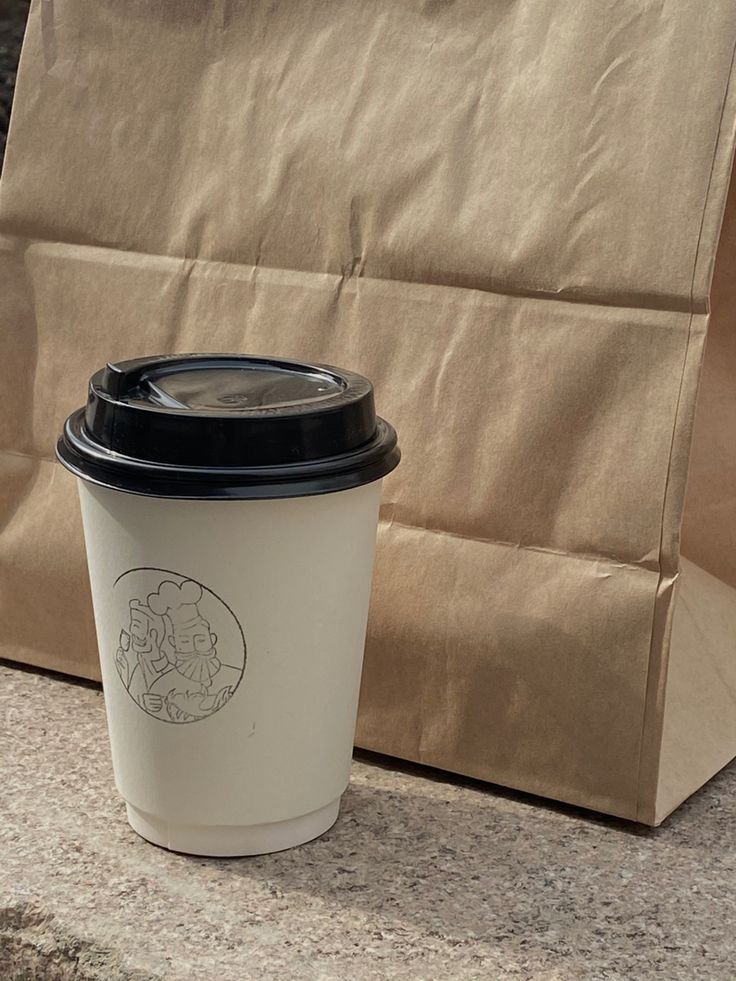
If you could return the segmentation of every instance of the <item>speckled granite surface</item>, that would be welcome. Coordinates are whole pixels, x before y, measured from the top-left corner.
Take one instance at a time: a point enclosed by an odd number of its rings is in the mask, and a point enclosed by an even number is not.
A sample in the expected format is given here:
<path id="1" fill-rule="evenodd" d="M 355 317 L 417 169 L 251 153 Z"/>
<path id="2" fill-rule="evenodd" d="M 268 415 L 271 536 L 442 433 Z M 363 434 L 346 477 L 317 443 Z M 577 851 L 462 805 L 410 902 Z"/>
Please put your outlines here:
<path id="1" fill-rule="evenodd" d="M 0 664 L 0 770 L 0 979 L 59 981 L 188 981 L 434 979 L 444 981 L 524 979 L 551 981 L 649 981 L 732 981 L 736 976 L 736 766 L 724 771 L 661 828 L 652 831 L 487 788 L 432 779 L 418 771 L 398 773 L 363 759 L 357 762 L 338 823 L 323 839 L 289 852 L 255 859 L 203 860 L 174 855 L 146 843 L 130 830 L 113 788 L 101 693 L 96 688 Z"/>

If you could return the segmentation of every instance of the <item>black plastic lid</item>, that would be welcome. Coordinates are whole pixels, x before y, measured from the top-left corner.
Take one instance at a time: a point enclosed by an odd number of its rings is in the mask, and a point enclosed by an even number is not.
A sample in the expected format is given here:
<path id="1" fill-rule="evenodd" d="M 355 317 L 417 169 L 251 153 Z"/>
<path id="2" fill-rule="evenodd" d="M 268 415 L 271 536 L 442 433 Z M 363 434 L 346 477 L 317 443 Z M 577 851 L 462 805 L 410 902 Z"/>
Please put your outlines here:
<path id="1" fill-rule="evenodd" d="M 153 356 L 108 365 L 90 378 L 87 406 L 68 417 L 57 446 L 58 457 L 69 470 L 86 480 L 123 491 L 158 497 L 200 499 L 243 499 L 291 497 L 327 493 L 365 484 L 383 477 L 397 466 L 400 457 L 395 430 L 375 414 L 372 384 L 365 377 L 328 366 L 230 354 Z"/>

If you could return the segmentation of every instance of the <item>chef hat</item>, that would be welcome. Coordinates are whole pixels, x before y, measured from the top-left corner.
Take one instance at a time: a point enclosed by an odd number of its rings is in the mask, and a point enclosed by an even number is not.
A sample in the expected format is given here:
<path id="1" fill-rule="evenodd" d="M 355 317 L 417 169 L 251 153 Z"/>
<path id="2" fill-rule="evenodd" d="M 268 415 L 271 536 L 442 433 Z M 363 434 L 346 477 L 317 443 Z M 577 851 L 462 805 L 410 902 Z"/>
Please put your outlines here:
<path id="1" fill-rule="evenodd" d="M 197 605 L 202 596 L 202 589 L 200 585 L 190 580 L 186 580 L 180 585 L 172 581 L 165 581 L 161 583 L 157 592 L 148 595 L 148 604 L 153 612 L 168 617 L 174 630 L 181 630 L 198 623 L 209 624 L 201 614 Z"/>

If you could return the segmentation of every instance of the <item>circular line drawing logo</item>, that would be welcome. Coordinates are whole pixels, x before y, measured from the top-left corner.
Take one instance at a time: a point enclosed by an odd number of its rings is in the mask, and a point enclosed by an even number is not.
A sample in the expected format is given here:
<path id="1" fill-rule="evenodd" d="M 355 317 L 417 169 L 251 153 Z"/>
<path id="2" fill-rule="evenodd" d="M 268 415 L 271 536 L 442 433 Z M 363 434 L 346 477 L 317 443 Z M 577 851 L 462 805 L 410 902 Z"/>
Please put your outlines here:
<path id="1" fill-rule="evenodd" d="M 231 609 L 217 594 L 198 581 L 172 571 L 153 568 L 136 568 L 123 573 L 114 583 L 113 589 L 121 624 L 115 657 L 117 672 L 130 697 L 150 716 L 170 723 L 186 723 L 198 721 L 217 712 L 230 700 L 241 681 L 246 664 L 246 646 L 242 627 Z"/>

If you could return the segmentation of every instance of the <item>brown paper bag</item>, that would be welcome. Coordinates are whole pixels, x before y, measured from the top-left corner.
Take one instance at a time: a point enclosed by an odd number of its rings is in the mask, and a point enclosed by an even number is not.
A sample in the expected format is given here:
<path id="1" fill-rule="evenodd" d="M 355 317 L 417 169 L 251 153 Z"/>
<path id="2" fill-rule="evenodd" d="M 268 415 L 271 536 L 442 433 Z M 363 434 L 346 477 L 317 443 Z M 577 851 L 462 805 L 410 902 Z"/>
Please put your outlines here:
<path id="1" fill-rule="evenodd" d="M 399 429 L 405 460 L 386 485 L 358 738 L 361 746 L 653 824 L 736 754 L 736 436 L 734 290 L 724 259 L 697 423 L 695 403 L 708 319 L 709 290 L 734 145 L 736 8 L 729 2 L 545 2 L 296 0 L 197 4 L 180 0 L 35 0 L 25 42 L 0 197 L 3 281 L 0 586 L 4 656 L 96 678 L 97 664 L 74 482 L 54 461 L 54 442 L 64 417 L 83 400 L 87 377 L 105 361 L 164 351 L 233 350 L 313 359 L 349 366 L 375 379 L 379 408 Z M 694 424 L 694 470 L 681 559 L 680 531 Z M 730 218 L 723 255 L 736 256 Z"/>

